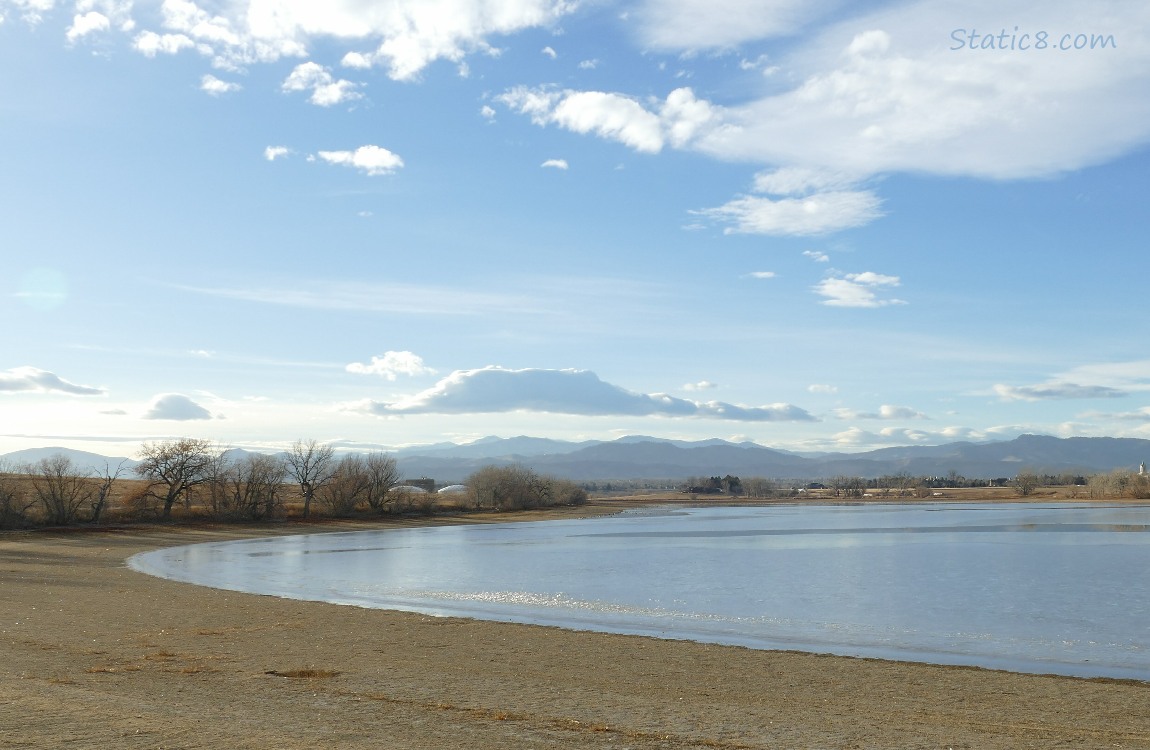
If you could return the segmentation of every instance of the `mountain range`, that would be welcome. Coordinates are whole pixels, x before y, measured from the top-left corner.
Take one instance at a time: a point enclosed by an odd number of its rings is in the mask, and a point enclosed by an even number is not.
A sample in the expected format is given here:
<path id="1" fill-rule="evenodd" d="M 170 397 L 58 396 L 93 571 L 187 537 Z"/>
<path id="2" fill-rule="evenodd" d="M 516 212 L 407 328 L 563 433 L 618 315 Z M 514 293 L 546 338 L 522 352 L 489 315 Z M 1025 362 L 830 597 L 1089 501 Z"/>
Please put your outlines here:
<path id="1" fill-rule="evenodd" d="M 442 484 L 460 481 L 482 466 L 520 464 L 540 472 L 579 481 L 662 479 L 680 481 L 691 476 L 755 476 L 779 479 L 810 480 L 843 475 L 873 477 L 905 472 L 913 476 L 945 476 L 952 472 L 973 479 L 1013 478 L 1022 469 L 1051 474 L 1070 473 L 1086 475 L 1120 469 L 1133 470 L 1150 457 L 1150 440 L 1127 438 L 1061 438 L 1027 434 L 1012 440 L 980 443 L 958 442 L 935 446 L 890 447 L 859 453 L 830 453 L 802 454 L 770 448 L 750 442 L 735 443 L 723 440 L 682 441 L 632 435 L 611 441 L 573 442 L 523 436 L 509 438 L 489 437 L 464 444 L 443 443 L 403 448 L 393 453 L 406 477 L 432 477 Z M 82 451 L 51 447 L 22 450 L 0 456 L 0 465 L 19 467 L 58 453 L 68 456 L 78 468 L 91 468 L 96 473 L 122 464 L 129 470 L 135 461 Z M 245 451 L 234 449 L 236 456 Z"/>

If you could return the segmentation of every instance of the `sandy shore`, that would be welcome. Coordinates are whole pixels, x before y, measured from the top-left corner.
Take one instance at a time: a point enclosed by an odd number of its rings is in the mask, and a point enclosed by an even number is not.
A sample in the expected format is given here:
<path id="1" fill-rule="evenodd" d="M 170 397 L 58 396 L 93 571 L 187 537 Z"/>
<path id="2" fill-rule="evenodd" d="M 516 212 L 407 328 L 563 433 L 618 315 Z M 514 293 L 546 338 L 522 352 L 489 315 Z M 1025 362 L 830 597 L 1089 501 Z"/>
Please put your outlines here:
<path id="1" fill-rule="evenodd" d="M 1021 675 L 993 671 L 776 652 L 368 610 L 219 591 L 156 579 L 126 569 L 126 557 L 156 547 L 267 534 L 346 530 L 356 524 L 292 525 L 262 529 L 217 527 L 0 535 L 0 748 L 653 748 L 1150 748 L 1150 685 Z M 611 511 L 599 505 L 575 513 Z"/>

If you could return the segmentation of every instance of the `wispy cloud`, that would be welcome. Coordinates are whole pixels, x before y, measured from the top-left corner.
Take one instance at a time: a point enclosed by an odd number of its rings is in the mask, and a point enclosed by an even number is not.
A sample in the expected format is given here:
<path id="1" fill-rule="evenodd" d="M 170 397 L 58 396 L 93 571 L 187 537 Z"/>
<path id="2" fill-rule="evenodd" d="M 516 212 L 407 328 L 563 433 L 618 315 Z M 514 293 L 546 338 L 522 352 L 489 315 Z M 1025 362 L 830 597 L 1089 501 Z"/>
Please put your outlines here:
<path id="1" fill-rule="evenodd" d="M 1066 382 L 1050 382 L 1044 384 L 1017 386 L 997 384 L 992 388 L 1004 401 L 1031 401 L 1054 400 L 1112 398 L 1128 396 L 1128 391 L 1101 385 L 1088 385 Z"/>
<path id="2" fill-rule="evenodd" d="M 267 146 L 264 151 L 264 156 L 266 160 L 273 161 L 287 156 L 292 153 L 291 149 L 285 146 Z"/>
<path id="3" fill-rule="evenodd" d="M 569 166 L 568 162 L 564 159 L 548 159 L 541 164 L 541 167 L 546 168 L 552 168 L 560 170 L 567 170 Z"/>
<path id="4" fill-rule="evenodd" d="M 733 48 L 744 42 L 791 35 L 840 4 L 842 0 L 778 0 L 768 3 L 737 0 L 643 0 L 636 8 L 640 36 L 647 45 L 666 51 L 691 51 Z"/>
<path id="5" fill-rule="evenodd" d="M 882 405 L 877 412 L 867 412 L 844 408 L 840 408 L 833 410 L 835 417 L 844 420 L 896 420 L 919 419 L 929 419 L 925 414 L 909 407 L 892 405 Z"/>
<path id="6" fill-rule="evenodd" d="M 748 274 L 749 277 L 757 279 L 769 279 L 776 278 L 777 276 L 776 272 L 770 271 L 756 271 Z"/>
<path id="7" fill-rule="evenodd" d="M 104 395 L 104 389 L 76 384 L 63 379 L 54 373 L 34 367 L 17 367 L 4 371 L 0 371 L 0 393 L 28 392 L 51 393 L 61 393 L 86 396 L 93 395 Z"/>
<path id="8" fill-rule="evenodd" d="M 288 283 L 272 286 L 209 287 L 175 284 L 168 286 L 186 292 L 262 304 L 303 308 L 417 315 L 476 315 L 496 313 L 521 313 L 542 314 L 552 308 L 543 300 L 523 295 L 478 292 L 462 287 L 407 284 L 375 284 L 316 280 L 305 284 Z"/>
<path id="9" fill-rule="evenodd" d="M 774 199 L 761 196 L 745 196 L 734 199 L 719 207 L 699 210 L 692 212 L 727 226 L 726 233 L 774 235 L 779 236 L 817 236 L 867 224 L 882 215 L 880 199 L 871 191 L 838 191 L 821 193 L 803 197 Z"/>
<path id="10" fill-rule="evenodd" d="M 887 289 L 900 286 L 900 277 L 867 272 L 828 277 L 815 286 L 814 291 L 824 298 L 822 304 L 832 306 L 862 308 L 873 308 L 907 304 L 903 300 L 892 298 L 883 298 L 878 295 Z"/>
<path id="11" fill-rule="evenodd" d="M 1150 406 L 1146 407 L 1142 407 L 1133 411 L 1112 413 L 1098 412 L 1089 412 L 1080 416 L 1090 419 L 1102 419 L 1132 422 L 1139 422 L 1150 423 Z"/>
<path id="12" fill-rule="evenodd" d="M 412 414 L 461 414 L 523 411 L 592 416 L 661 416 L 756 422 L 785 421 L 816 421 L 809 413 L 796 406 L 780 403 L 763 406 L 743 406 L 714 401 L 700 402 L 677 398 L 666 394 L 639 394 L 603 381 L 593 372 L 580 370 L 519 369 L 515 370 L 492 366 L 479 369 L 456 371 L 427 390 L 395 402 L 367 401 L 346 406 L 350 410 L 381 416 Z"/>

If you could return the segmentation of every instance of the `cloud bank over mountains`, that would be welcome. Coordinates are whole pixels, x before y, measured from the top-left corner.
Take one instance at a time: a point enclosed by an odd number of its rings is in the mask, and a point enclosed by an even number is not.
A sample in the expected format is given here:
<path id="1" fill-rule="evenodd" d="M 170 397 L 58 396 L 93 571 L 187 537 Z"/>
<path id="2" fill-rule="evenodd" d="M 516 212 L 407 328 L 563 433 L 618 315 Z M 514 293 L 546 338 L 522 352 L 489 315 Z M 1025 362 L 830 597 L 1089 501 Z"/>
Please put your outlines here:
<path id="1" fill-rule="evenodd" d="M 495 365 L 478 369 L 456 371 L 428 389 L 402 400 L 391 402 L 369 401 L 351 405 L 349 409 L 379 416 L 391 416 L 409 414 L 455 414 L 524 411 L 591 416 L 648 416 L 687 417 L 749 422 L 816 421 L 814 417 L 802 408 L 788 404 L 773 404 L 765 406 L 740 406 L 717 401 L 698 402 L 662 394 L 639 394 L 603 381 L 594 372 L 571 369 L 506 369 Z"/>

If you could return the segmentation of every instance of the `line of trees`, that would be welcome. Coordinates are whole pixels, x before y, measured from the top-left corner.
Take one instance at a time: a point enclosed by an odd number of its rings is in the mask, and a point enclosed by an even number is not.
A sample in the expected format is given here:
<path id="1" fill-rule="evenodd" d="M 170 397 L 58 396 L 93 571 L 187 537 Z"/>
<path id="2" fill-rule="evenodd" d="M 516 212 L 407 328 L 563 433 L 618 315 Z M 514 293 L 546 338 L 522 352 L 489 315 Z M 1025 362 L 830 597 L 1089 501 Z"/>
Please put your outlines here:
<path id="1" fill-rule="evenodd" d="M 208 440 L 185 438 L 144 443 L 138 451 L 138 463 L 129 471 L 123 464 L 96 472 L 60 454 L 18 468 L 0 463 L 0 529 L 99 522 L 118 496 L 117 519 L 155 518 L 169 520 L 175 512 L 220 520 L 259 521 L 286 517 L 289 503 L 294 501 L 305 519 L 319 508 L 324 515 L 338 517 L 432 511 L 442 503 L 461 509 L 513 510 L 583 503 L 588 492 L 573 482 L 540 475 L 522 466 L 485 467 L 467 479 L 467 491 L 446 500 L 435 493 L 400 485 L 401 476 L 395 457 L 381 452 L 337 456 L 332 445 L 312 440 L 298 440 L 282 455 L 232 452 Z M 128 487 L 115 494 L 112 488 L 124 481 Z"/>
<path id="2" fill-rule="evenodd" d="M 51 525 L 66 525 L 83 521 L 99 523 L 104 512 L 108 506 L 113 486 L 124 473 L 123 463 L 113 469 L 107 464 L 98 475 L 81 472 L 68 457 L 57 454 L 20 468 L 0 464 L 0 529 L 24 527 L 34 515 L 43 523 Z"/>
<path id="3" fill-rule="evenodd" d="M 935 490 L 953 488 L 1010 487 L 1023 497 L 1031 496 L 1039 487 L 1066 487 L 1070 497 L 1150 499 L 1150 476 L 1124 470 L 1087 476 L 1071 472 L 1055 474 L 1023 470 L 1014 476 L 991 479 L 969 479 L 953 472 L 944 477 L 934 476 L 913 476 L 906 472 L 872 478 L 840 475 L 812 482 L 795 480 L 778 480 L 762 477 L 739 478 L 734 476 L 690 477 L 678 486 L 681 492 L 692 494 L 720 494 L 759 499 L 796 497 L 812 490 L 843 498 L 860 498 L 864 496 L 929 498 Z"/>

